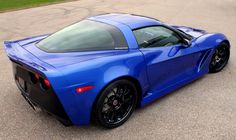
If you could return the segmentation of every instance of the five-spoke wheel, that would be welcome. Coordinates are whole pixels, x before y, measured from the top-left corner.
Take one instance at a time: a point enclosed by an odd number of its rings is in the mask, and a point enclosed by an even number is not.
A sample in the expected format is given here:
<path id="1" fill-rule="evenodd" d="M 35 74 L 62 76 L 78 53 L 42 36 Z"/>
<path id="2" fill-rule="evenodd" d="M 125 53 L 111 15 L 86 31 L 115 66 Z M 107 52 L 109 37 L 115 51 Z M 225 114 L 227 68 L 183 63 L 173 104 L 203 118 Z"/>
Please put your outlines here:
<path id="1" fill-rule="evenodd" d="M 127 80 L 117 80 L 105 88 L 99 97 L 97 101 L 96 105 L 94 109 L 95 116 L 94 116 L 96 121 L 103 126 L 107 128 L 113 128 L 122 125 L 130 116 L 133 112 L 136 106 L 137 102 L 137 91 L 135 86 L 131 81 Z"/>
<path id="2" fill-rule="evenodd" d="M 221 71 L 226 65 L 229 59 L 230 53 L 230 52 L 228 44 L 224 43 L 222 43 L 215 49 L 215 53 L 213 54 L 209 68 L 209 72 L 211 73 L 215 73 Z"/>

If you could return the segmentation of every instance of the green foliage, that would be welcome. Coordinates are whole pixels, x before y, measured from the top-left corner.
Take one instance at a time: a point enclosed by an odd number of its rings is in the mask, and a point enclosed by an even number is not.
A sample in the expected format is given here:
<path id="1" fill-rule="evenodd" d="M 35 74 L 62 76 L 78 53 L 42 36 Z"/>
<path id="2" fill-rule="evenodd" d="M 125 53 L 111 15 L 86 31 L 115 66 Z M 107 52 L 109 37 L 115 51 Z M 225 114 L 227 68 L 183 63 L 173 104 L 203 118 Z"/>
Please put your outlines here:
<path id="1" fill-rule="evenodd" d="M 39 6 L 41 5 L 45 5 L 53 3 L 62 2 L 67 0 L 0 0 L 0 12 L 9 10 L 20 9 L 26 8 Z"/>

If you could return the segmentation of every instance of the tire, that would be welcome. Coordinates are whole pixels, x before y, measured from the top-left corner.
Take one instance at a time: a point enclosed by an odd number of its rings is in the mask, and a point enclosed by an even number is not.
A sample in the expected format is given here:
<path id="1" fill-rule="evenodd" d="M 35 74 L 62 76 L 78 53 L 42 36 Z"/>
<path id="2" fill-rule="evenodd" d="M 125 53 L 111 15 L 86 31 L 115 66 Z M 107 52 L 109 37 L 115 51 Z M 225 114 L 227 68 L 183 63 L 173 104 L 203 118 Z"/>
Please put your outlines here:
<path id="1" fill-rule="evenodd" d="M 221 71 L 227 64 L 230 56 L 230 52 L 229 45 L 227 43 L 223 42 L 220 44 L 219 44 L 215 50 L 215 51 L 212 57 L 211 62 L 209 66 L 209 73 L 216 73 Z"/>
<path id="2" fill-rule="evenodd" d="M 95 104 L 93 113 L 94 112 L 93 116 L 95 121 L 96 122 L 100 125 L 106 128 L 114 128 L 119 126 L 126 122 L 129 118 L 133 112 L 136 107 L 136 106 L 138 99 L 138 95 L 137 90 L 135 86 L 131 81 L 123 79 L 114 82 L 110 84 L 102 91 Z"/>

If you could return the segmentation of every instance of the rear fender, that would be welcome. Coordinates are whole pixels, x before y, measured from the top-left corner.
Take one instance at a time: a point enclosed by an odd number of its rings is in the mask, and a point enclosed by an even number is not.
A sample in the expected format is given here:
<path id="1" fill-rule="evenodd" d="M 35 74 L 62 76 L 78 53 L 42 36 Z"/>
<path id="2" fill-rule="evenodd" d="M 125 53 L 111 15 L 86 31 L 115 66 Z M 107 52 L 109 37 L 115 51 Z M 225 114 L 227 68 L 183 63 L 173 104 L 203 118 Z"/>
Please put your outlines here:
<path id="1" fill-rule="evenodd" d="M 58 95 L 66 111 L 74 124 L 79 125 L 84 125 L 89 123 L 90 121 L 93 105 L 100 92 L 111 82 L 115 79 L 126 76 L 133 77 L 139 81 L 142 88 L 143 93 L 148 89 L 148 83 L 146 73 L 146 69 L 142 54 L 137 50 L 135 51 L 130 51 L 127 56 L 127 52 L 115 56 L 111 56 L 99 58 L 94 61 L 94 60 L 89 61 L 85 61 L 80 63 L 68 66 L 65 68 L 61 68 L 59 71 L 63 72 L 63 75 L 65 75 L 63 82 L 67 83 L 67 86 L 62 88 L 58 89 L 57 90 Z M 88 86 L 90 85 L 95 87 L 91 89 L 82 93 L 76 93 L 75 89 L 79 87 Z"/>

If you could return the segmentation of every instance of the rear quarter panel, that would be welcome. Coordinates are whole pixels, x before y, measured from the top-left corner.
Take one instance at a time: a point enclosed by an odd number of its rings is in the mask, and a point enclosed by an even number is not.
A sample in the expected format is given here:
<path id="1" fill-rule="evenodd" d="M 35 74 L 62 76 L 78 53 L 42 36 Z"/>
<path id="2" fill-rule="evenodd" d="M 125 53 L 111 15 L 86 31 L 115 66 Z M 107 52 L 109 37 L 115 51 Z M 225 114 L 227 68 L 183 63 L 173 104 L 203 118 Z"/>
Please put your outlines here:
<path id="1" fill-rule="evenodd" d="M 88 124 L 90 120 L 90 117 L 93 105 L 100 92 L 111 82 L 115 79 L 125 76 L 133 77 L 139 81 L 142 88 L 143 93 L 146 91 L 148 84 L 146 73 L 146 65 L 143 58 L 142 53 L 138 50 L 120 50 L 116 55 L 99 58 L 95 60 L 90 60 L 86 61 L 76 64 L 70 65 L 65 68 L 60 68 L 58 69 L 64 77 L 63 79 L 53 82 L 64 82 L 65 87 L 58 87 L 55 89 L 57 94 L 63 105 L 67 113 L 71 119 L 74 124 L 81 125 Z M 79 94 L 74 91 L 78 87 L 88 86 L 89 85 L 95 86 L 94 88 Z"/>

